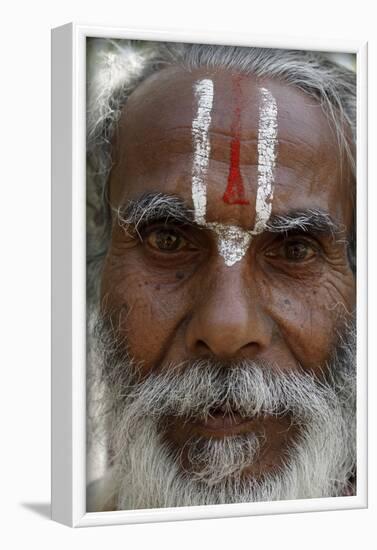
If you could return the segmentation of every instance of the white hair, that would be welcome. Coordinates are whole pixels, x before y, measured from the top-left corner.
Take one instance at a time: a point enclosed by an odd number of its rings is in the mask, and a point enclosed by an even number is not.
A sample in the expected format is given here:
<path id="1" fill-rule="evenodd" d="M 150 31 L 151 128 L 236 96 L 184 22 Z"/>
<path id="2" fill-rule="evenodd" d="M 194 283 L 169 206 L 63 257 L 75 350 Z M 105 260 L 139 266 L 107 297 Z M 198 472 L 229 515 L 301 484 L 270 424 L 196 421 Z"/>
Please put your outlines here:
<path id="1" fill-rule="evenodd" d="M 341 154 L 345 154 L 353 172 L 355 165 L 356 118 L 356 80 L 354 72 L 335 63 L 320 53 L 307 51 L 210 45 L 129 41 L 125 40 L 88 39 L 87 139 L 88 162 L 87 167 L 88 223 L 88 296 L 96 296 L 101 263 L 108 245 L 111 223 L 110 209 L 107 200 L 107 182 L 112 165 L 111 142 L 121 113 L 131 92 L 150 75 L 169 66 L 177 66 L 188 72 L 200 68 L 220 68 L 263 77 L 275 78 L 301 90 L 319 102 L 330 121 L 338 138 Z M 352 234 L 350 245 L 352 249 L 350 257 L 354 258 L 354 238 Z"/>

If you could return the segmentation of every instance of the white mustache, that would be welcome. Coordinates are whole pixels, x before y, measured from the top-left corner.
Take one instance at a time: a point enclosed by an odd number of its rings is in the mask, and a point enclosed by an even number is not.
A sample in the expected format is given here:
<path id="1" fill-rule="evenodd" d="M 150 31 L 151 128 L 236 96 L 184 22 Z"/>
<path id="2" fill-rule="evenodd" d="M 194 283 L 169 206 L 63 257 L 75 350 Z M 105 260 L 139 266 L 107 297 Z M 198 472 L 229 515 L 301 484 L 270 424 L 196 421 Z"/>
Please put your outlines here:
<path id="1" fill-rule="evenodd" d="M 167 416 L 173 416 L 204 420 L 216 411 L 226 414 L 236 413 L 247 418 L 263 415 L 281 415 L 290 414 L 299 422 L 304 422 L 325 410 L 329 403 L 337 401 L 333 387 L 328 383 L 318 381 L 313 374 L 304 371 L 292 372 L 284 372 L 270 365 L 247 361 L 238 362 L 226 367 L 210 360 L 181 363 L 175 367 L 166 368 L 163 372 L 149 375 L 144 381 L 131 384 L 127 391 L 127 408 L 131 408 L 136 416 L 147 416 L 157 419 Z"/>

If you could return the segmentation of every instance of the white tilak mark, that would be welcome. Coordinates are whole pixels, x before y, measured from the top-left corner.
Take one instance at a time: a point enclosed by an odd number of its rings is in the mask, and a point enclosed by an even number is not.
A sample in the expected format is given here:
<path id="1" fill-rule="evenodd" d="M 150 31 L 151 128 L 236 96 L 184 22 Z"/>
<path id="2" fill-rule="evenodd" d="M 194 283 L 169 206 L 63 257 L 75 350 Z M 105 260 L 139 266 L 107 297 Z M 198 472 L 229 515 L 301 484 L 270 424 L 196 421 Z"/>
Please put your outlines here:
<path id="1" fill-rule="evenodd" d="M 194 157 L 192 171 L 192 193 L 195 222 L 214 231 L 217 236 L 217 243 L 218 251 L 227 266 L 231 266 L 242 259 L 246 253 L 254 235 L 261 233 L 266 227 L 271 214 L 274 182 L 274 173 L 276 157 L 277 135 L 277 107 L 275 99 L 267 89 L 261 88 L 261 103 L 259 111 L 258 150 L 258 185 L 256 201 L 256 217 L 254 229 L 247 231 L 238 226 L 206 222 L 206 211 L 207 199 L 206 178 L 210 153 L 210 145 L 208 134 L 211 121 L 211 113 L 213 102 L 213 82 L 208 78 L 195 82 L 195 96 L 197 100 L 197 112 L 192 124 L 192 134 L 194 146 Z"/>
<path id="2" fill-rule="evenodd" d="M 206 183 L 205 179 L 207 174 L 210 151 L 210 144 L 208 136 L 208 132 L 211 121 L 211 113 L 213 102 L 213 82 L 207 78 L 196 82 L 194 91 L 197 102 L 197 112 L 192 124 L 192 135 L 194 147 L 194 156 L 192 170 L 192 195 L 194 207 L 195 221 L 199 224 L 205 224 L 206 220 L 206 208 L 207 196 Z"/>
<path id="3" fill-rule="evenodd" d="M 265 228 L 271 214 L 274 185 L 274 173 L 276 156 L 277 134 L 277 109 L 276 100 L 267 89 L 261 87 L 260 91 L 262 96 L 259 114 L 258 147 L 258 187 L 256 201 L 256 217 L 253 234 L 261 233 Z"/>
<path id="4" fill-rule="evenodd" d="M 219 254 L 223 257 L 224 261 L 227 266 L 231 266 L 242 259 L 248 248 L 252 239 L 251 231 L 246 231 L 238 226 L 215 223 L 207 223 L 206 226 L 212 229 L 217 234 L 217 246 Z"/>
<path id="5" fill-rule="evenodd" d="M 258 184 L 256 202 L 256 217 L 253 230 L 247 231 L 237 226 L 229 226 L 215 223 L 205 224 L 216 232 L 218 238 L 217 243 L 219 253 L 223 258 L 227 266 L 231 266 L 242 259 L 246 253 L 254 236 L 264 231 L 271 214 L 274 185 L 274 173 L 276 158 L 277 136 L 277 109 L 276 100 L 266 88 L 260 88 L 261 102 L 259 113 L 258 144 Z"/>

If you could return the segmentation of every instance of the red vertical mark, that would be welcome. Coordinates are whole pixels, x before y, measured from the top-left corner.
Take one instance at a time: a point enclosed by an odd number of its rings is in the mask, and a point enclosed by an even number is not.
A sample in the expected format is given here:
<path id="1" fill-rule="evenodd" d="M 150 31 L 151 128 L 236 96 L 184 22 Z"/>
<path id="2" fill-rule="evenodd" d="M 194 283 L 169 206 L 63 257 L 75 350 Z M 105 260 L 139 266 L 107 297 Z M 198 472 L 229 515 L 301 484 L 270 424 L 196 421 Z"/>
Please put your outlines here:
<path id="1" fill-rule="evenodd" d="M 241 173 L 240 170 L 240 141 L 239 136 L 241 123 L 240 122 L 240 116 L 241 112 L 240 105 L 241 97 L 240 76 L 237 76 L 233 81 L 233 89 L 236 106 L 234 110 L 231 128 L 231 131 L 234 136 L 232 139 L 230 146 L 230 162 L 227 187 L 223 196 L 223 201 L 228 204 L 248 205 L 249 203 L 245 195 L 245 191 Z"/>

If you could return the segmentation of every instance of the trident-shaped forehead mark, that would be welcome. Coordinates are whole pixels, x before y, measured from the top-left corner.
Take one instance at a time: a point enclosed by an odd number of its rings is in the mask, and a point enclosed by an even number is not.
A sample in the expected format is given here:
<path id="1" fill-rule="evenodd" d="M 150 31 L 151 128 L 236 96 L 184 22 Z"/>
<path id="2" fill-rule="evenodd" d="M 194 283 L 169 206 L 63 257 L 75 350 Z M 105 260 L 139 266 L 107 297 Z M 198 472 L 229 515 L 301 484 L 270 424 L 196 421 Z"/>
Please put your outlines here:
<path id="1" fill-rule="evenodd" d="M 207 174 L 211 147 L 208 135 L 210 125 L 214 91 L 213 82 L 209 79 L 197 80 L 194 86 L 194 91 L 196 102 L 196 114 L 192 123 L 192 136 L 194 148 L 194 153 L 192 171 L 192 195 L 194 207 L 195 222 L 216 232 L 218 250 L 227 266 L 231 266 L 242 259 L 246 253 L 253 236 L 264 231 L 271 214 L 274 185 L 274 177 L 277 149 L 277 107 L 275 97 L 265 88 L 260 88 L 260 99 L 258 133 L 258 161 L 256 211 L 255 223 L 253 230 L 245 230 L 238 226 L 206 222 L 207 190 L 206 178 Z"/>

